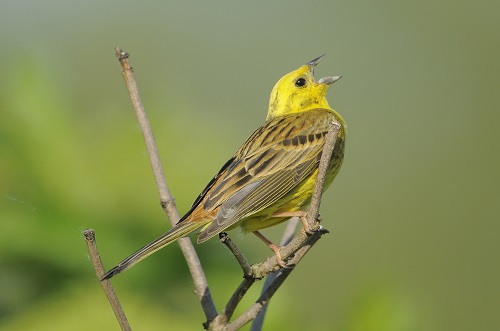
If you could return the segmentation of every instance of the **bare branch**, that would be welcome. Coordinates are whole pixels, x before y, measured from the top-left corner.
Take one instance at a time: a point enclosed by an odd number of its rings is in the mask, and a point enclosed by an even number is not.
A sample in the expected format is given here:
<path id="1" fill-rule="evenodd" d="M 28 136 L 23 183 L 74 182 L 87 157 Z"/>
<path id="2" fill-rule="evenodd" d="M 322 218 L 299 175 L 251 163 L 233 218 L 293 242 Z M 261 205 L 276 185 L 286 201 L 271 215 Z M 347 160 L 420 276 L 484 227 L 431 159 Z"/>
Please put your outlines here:
<path id="1" fill-rule="evenodd" d="M 123 331 L 131 331 L 131 328 L 117 296 L 109 280 L 105 280 L 103 281 L 99 281 L 118 321 L 120 326 Z M 92 264 L 94 267 L 97 278 L 100 280 L 104 274 L 105 270 L 102 264 L 98 250 L 95 238 L 95 233 L 93 229 L 88 229 L 83 231 L 83 233 Z"/>
<path id="2" fill-rule="evenodd" d="M 323 150 L 322 155 L 318 169 L 318 173 L 315 187 L 309 208 L 308 215 L 308 220 L 310 228 L 313 229 L 319 215 L 319 209 L 323 192 L 324 183 L 325 179 L 329 166 L 330 162 L 341 125 L 336 121 L 334 122 L 330 122 L 329 125 L 328 135 Z"/>
<path id="3" fill-rule="evenodd" d="M 219 234 L 219 238 L 222 243 L 226 245 L 231 252 L 233 254 L 240 265 L 242 269 L 245 278 L 251 278 L 251 274 L 252 270 L 250 265 L 246 259 L 243 254 L 227 234 L 223 232 Z"/>
<path id="4" fill-rule="evenodd" d="M 150 159 L 150 161 L 158 190 L 162 206 L 167 206 L 167 201 L 172 200 L 165 178 L 159 155 L 150 123 L 141 100 L 135 79 L 133 70 L 128 60 L 129 54 L 123 51 L 119 48 L 114 49 L 122 68 L 122 74 L 126 84 L 141 131 L 143 135 Z M 168 215 L 173 226 L 177 221 L 174 215 Z"/>
<path id="5" fill-rule="evenodd" d="M 237 306 L 240 302 L 243 297 L 254 283 L 255 283 L 256 279 L 252 278 L 245 278 L 242 282 L 238 287 L 231 297 L 226 306 L 223 310 L 220 315 L 218 315 L 214 322 L 212 326 L 214 330 L 221 330 L 225 328 L 233 314 Z"/>
<path id="6" fill-rule="evenodd" d="M 173 198 L 168 188 L 153 134 L 139 94 L 133 71 L 128 60 L 129 54 L 116 47 L 115 51 L 122 68 L 122 72 L 137 118 L 138 122 L 144 137 L 160 198 L 160 203 L 172 225 L 176 224 L 180 218 Z M 178 242 L 194 281 L 195 291 L 200 301 L 208 321 L 213 320 L 217 315 L 217 311 L 213 300 L 211 296 L 206 278 L 199 259 L 193 246 L 189 238 L 180 238 Z"/>
<path id="7" fill-rule="evenodd" d="M 269 302 L 272 297 L 294 269 L 294 268 L 310 249 L 321 237 L 323 231 L 318 231 L 318 232 L 308 237 L 304 245 L 299 248 L 289 262 L 294 267 L 280 269 L 277 274 L 274 280 L 266 287 L 261 295 L 251 307 L 241 315 L 233 322 L 227 325 L 223 330 L 226 331 L 230 331 L 237 330 L 255 318 Z"/>

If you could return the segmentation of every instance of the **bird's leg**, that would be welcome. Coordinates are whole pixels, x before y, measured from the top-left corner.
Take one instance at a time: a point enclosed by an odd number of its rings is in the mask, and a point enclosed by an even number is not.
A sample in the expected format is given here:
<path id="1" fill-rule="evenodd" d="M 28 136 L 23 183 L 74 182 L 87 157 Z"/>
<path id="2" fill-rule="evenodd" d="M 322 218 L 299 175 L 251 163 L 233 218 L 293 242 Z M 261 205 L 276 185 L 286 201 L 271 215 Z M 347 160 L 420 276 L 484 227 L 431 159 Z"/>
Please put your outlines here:
<path id="1" fill-rule="evenodd" d="M 285 268 L 286 268 L 286 263 L 282 260 L 279 246 L 275 244 L 258 231 L 254 231 L 253 233 L 267 245 L 275 254 L 277 263 L 280 267 Z"/>
<path id="2" fill-rule="evenodd" d="M 299 217 L 302 224 L 305 232 L 310 235 L 314 233 L 316 231 L 311 229 L 310 228 L 308 222 L 308 213 L 304 211 L 292 211 L 290 212 L 280 212 L 272 214 L 272 217 Z"/>

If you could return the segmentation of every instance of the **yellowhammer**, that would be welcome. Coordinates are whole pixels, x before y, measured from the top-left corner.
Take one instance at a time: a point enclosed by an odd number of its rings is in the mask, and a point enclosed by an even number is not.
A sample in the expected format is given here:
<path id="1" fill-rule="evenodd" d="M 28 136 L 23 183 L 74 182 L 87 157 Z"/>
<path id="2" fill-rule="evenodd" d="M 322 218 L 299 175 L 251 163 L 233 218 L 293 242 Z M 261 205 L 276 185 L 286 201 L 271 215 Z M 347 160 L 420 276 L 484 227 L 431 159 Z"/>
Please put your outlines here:
<path id="1" fill-rule="evenodd" d="M 267 117 L 265 123 L 252 134 L 226 163 L 196 199 L 191 208 L 172 229 L 137 251 L 106 273 L 102 279 L 107 279 L 129 268 L 153 253 L 179 238 L 201 229 L 197 242 L 201 243 L 224 231 L 239 227 L 245 232 L 252 232 L 264 241 L 275 252 L 279 265 L 284 265 L 277 246 L 273 244 L 261 234 L 259 230 L 282 222 L 293 216 L 301 216 L 306 232 L 310 232 L 305 221 L 304 211 L 310 202 L 316 181 L 318 167 L 330 122 L 335 121 L 341 124 L 325 181 L 324 190 L 332 183 L 342 164 L 346 131 L 345 123 L 340 115 L 329 106 L 325 96 L 329 86 L 340 78 L 339 76 L 321 78 L 317 82 L 313 76 L 314 68 L 322 57 L 318 57 L 305 65 L 281 78 L 276 84 L 271 92 Z"/>

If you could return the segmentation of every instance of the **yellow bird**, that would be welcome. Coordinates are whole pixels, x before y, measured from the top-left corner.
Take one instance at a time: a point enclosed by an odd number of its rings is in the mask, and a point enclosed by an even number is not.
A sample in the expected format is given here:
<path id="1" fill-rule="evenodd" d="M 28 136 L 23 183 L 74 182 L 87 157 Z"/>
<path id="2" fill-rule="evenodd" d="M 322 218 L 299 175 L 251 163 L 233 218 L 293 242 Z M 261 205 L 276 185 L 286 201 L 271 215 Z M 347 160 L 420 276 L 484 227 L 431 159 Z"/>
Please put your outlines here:
<path id="1" fill-rule="evenodd" d="M 170 243 L 201 228 L 197 243 L 203 243 L 219 233 L 239 227 L 246 233 L 253 232 L 275 252 L 278 263 L 284 267 L 278 247 L 262 235 L 258 230 L 278 224 L 294 216 L 300 216 L 306 232 L 310 233 L 305 218 L 305 210 L 310 202 L 316 181 L 319 163 L 330 123 L 335 120 L 341 124 L 325 181 L 324 190 L 332 183 L 342 164 L 347 126 L 341 116 L 330 107 L 326 99 L 326 91 L 340 76 L 320 78 L 317 82 L 314 78 L 314 68 L 322 57 L 322 55 L 281 78 L 276 84 L 271 92 L 267 117 L 265 123 L 252 134 L 226 163 L 196 199 L 191 208 L 172 229 L 131 255 L 106 273 L 102 279 L 108 279 L 132 266 Z"/>

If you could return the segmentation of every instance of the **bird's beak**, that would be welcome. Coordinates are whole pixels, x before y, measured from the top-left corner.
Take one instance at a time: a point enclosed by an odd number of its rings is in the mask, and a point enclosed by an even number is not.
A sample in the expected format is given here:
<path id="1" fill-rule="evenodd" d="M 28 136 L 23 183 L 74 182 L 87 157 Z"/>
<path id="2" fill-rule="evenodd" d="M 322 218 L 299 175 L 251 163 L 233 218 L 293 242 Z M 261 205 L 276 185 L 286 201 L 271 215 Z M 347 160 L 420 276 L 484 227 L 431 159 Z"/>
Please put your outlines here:
<path id="1" fill-rule="evenodd" d="M 343 76 L 333 76 L 331 77 L 324 77 L 318 80 L 317 83 L 322 84 L 330 85 L 332 84 L 341 78 Z"/>
<path id="2" fill-rule="evenodd" d="M 311 71 L 313 70 L 314 66 L 316 66 L 319 62 L 326 54 L 324 54 L 307 63 L 311 69 Z"/>
<path id="3" fill-rule="evenodd" d="M 330 85 L 332 84 L 341 78 L 343 76 L 333 76 L 331 77 L 324 77 L 318 80 L 317 83 L 322 84 Z M 325 55 L 324 53 L 323 55 L 322 55 L 307 63 L 307 64 L 310 68 L 312 74 L 314 75 L 314 68 L 320 61 Z"/>

